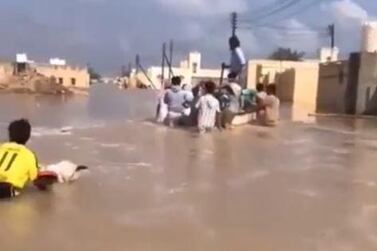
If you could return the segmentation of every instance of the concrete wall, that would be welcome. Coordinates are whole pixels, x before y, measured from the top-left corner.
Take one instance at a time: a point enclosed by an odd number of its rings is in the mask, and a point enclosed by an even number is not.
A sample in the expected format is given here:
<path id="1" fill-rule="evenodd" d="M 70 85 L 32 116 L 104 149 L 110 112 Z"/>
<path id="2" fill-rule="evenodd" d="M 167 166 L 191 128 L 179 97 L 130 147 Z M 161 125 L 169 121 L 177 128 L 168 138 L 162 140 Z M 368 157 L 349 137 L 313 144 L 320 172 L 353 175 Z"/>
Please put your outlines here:
<path id="1" fill-rule="evenodd" d="M 316 105 L 318 84 L 319 72 L 319 64 L 315 63 L 311 63 L 303 66 L 304 67 L 295 67 L 295 77 L 294 96 L 294 100 L 293 102 L 295 106 L 305 107 L 309 112 L 314 112 Z"/>
<path id="2" fill-rule="evenodd" d="M 277 74 L 276 78 L 277 88 L 277 94 L 281 101 L 284 102 L 292 102 L 294 101 L 295 81 L 295 74 L 296 74 L 294 69 L 289 69 L 282 73 Z"/>
<path id="3" fill-rule="evenodd" d="M 8 62 L 0 62 L 0 84 L 4 83 L 8 83 L 8 80 L 12 77 L 14 68 L 12 63 Z"/>
<path id="4" fill-rule="evenodd" d="M 90 77 L 87 68 L 78 68 L 67 66 L 63 66 L 41 65 L 33 65 L 34 69 L 39 73 L 47 77 L 54 77 L 58 83 L 62 83 L 66 87 L 89 88 L 90 84 Z"/>
<path id="5" fill-rule="evenodd" d="M 306 61 L 300 62 L 290 61 L 268 60 L 249 60 L 247 68 L 247 82 L 249 88 L 255 88 L 257 83 L 266 83 L 264 84 L 272 83 L 276 83 L 280 74 L 292 69 L 303 69 L 308 68 L 312 69 L 319 66 L 319 61 Z"/>
<path id="6" fill-rule="evenodd" d="M 317 102 L 316 111 L 319 113 L 338 113 L 342 114 L 346 113 L 347 109 L 346 100 L 347 102 L 347 94 L 348 72 L 349 66 L 348 61 L 343 61 L 339 62 L 320 64 L 319 77 L 317 96 Z"/>
<path id="7" fill-rule="evenodd" d="M 377 53 L 362 53 L 360 59 L 360 68 L 358 82 L 357 92 L 356 113 L 359 114 L 377 115 Z"/>

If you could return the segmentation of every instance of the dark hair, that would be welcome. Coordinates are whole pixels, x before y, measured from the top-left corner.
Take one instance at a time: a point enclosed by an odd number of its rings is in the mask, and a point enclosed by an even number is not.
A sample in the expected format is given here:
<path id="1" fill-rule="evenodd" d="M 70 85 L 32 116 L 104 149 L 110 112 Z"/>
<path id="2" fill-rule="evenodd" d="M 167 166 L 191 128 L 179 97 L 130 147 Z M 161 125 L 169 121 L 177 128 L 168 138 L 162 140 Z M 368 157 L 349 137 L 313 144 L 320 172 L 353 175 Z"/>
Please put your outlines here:
<path id="1" fill-rule="evenodd" d="M 200 84 L 196 85 L 196 86 L 192 88 L 192 92 L 194 97 L 198 97 L 200 91 L 201 85 Z"/>
<path id="2" fill-rule="evenodd" d="M 216 89 L 216 84 L 212 81 L 208 81 L 204 83 L 204 86 L 206 93 L 210 94 L 214 94 L 214 93 Z"/>
<path id="3" fill-rule="evenodd" d="M 236 79 L 237 75 L 236 73 L 232 72 L 228 74 L 228 79 Z"/>
<path id="4" fill-rule="evenodd" d="M 259 92 L 261 92 L 265 90 L 265 88 L 264 84 L 260 83 L 259 82 L 256 86 L 256 90 Z"/>
<path id="5" fill-rule="evenodd" d="M 173 86 L 177 86 L 181 85 L 181 78 L 177 76 L 176 76 L 172 78 L 171 82 Z"/>
<path id="6" fill-rule="evenodd" d="M 230 36 L 229 43 L 230 49 L 233 50 L 237 48 L 238 46 L 239 48 L 241 44 L 240 41 L 237 36 L 232 36 L 231 38 Z"/>
<path id="7" fill-rule="evenodd" d="M 269 84 L 267 87 L 267 93 L 270 94 L 271 94 L 275 95 L 276 93 L 276 85 L 274 84 Z"/>
<path id="8" fill-rule="evenodd" d="M 14 142 L 18 144 L 25 145 L 30 138 L 31 132 L 31 126 L 28 120 L 25 119 L 22 119 L 11 122 L 8 128 L 9 138 L 9 142 Z"/>

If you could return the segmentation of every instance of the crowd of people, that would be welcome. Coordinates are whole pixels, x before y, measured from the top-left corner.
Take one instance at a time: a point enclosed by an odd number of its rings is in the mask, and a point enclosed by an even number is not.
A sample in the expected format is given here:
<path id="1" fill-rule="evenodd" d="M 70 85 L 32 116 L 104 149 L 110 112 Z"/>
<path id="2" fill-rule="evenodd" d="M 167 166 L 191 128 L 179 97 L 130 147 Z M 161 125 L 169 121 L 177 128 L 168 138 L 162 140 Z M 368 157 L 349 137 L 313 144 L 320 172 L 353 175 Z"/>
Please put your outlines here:
<path id="1" fill-rule="evenodd" d="M 235 117 L 242 114 L 249 113 L 255 114 L 255 121 L 266 126 L 275 126 L 279 119 L 279 114 L 280 102 L 276 95 L 276 88 L 275 84 L 257 84 L 256 90 L 253 90 L 245 88 L 246 80 L 246 60 L 242 50 L 240 40 L 235 35 L 229 38 L 230 58 L 230 64 L 222 63 L 222 73 L 227 68 L 230 72 L 226 83 L 223 83 L 223 75 L 218 85 L 211 81 L 206 81 L 199 84 L 193 88 L 189 85 L 185 84 L 181 86 L 181 81 L 180 77 L 173 77 L 170 85 L 160 99 L 157 110 L 157 122 L 161 123 L 165 123 L 170 126 L 196 126 L 201 133 L 211 131 L 215 128 L 221 129 L 232 129 L 232 124 Z"/>
<path id="2" fill-rule="evenodd" d="M 171 85 L 160 98 L 157 111 L 157 121 L 172 127 L 177 126 L 196 126 L 201 133 L 208 132 L 216 128 L 220 130 L 225 129 L 232 129 L 232 125 L 234 118 L 238 115 L 249 113 L 255 114 L 255 122 L 267 126 L 276 126 L 279 119 L 279 112 L 280 102 L 276 95 L 276 88 L 275 84 L 263 85 L 265 84 L 257 84 L 256 90 L 248 89 L 243 89 L 237 81 L 234 73 L 229 73 L 227 82 L 220 86 L 216 85 L 213 81 L 205 81 L 192 88 L 188 85 L 181 85 L 181 79 L 178 77 L 172 77 Z"/>

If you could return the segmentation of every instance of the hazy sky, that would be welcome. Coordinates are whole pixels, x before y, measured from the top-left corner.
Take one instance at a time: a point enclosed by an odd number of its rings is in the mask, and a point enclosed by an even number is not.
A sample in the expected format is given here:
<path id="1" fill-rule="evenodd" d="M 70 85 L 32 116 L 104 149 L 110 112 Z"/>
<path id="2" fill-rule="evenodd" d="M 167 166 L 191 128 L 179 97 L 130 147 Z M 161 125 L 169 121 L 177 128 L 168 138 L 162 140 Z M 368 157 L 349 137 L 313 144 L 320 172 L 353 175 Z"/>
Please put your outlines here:
<path id="1" fill-rule="evenodd" d="M 358 49 L 360 36 L 359 26 L 362 21 L 377 16 L 377 0 L 302 0 L 281 12 L 271 13 L 274 9 L 270 7 L 280 8 L 278 3 L 288 4 L 296 0 L 124 0 L 0 0 L 0 58 L 13 59 L 17 52 L 26 52 L 32 58 L 39 61 L 47 61 L 49 57 L 65 57 L 70 63 L 83 65 L 89 62 L 104 73 L 113 73 L 119 70 L 121 65 L 133 62 L 136 53 L 140 53 L 142 61 L 145 65 L 160 63 L 161 43 L 171 38 L 176 41 L 176 59 L 181 59 L 189 50 L 198 50 L 202 52 L 205 65 L 211 66 L 217 65 L 228 57 L 227 40 L 230 33 L 229 14 L 232 10 L 240 12 L 242 20 L 250 19 L 248 23 L 261 26 L 250 30 L 243 29 L 239 31 L 247 57 L 258 57 L 267 56 L 276 46 L 288 46 L 307 51 L 309 55 L 314 53 L 319 46 L 329 44 L 328 39 L 317 34 L 319 29 L 322 35 L 325 26 L 333 22 L 337 25 L 337 44 L 344 53 Z M 285 26 L 288 30 L 277 30 L 264 27 Z M 242 27 L 250 25 L 246 23 Z"/>

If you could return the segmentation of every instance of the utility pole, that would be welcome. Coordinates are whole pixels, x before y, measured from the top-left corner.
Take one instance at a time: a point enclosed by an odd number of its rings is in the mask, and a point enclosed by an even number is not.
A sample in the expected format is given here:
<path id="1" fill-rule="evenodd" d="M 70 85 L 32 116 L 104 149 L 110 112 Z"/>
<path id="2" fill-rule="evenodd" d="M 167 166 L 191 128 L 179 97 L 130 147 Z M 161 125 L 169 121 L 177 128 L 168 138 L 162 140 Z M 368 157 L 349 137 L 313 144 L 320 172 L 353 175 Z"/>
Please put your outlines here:
<path id="1" fill-rule="evenodd" d="M 235 36 L 236 35 L 236 31 L 238 27 L 238 16 L 237 12 L 233 12 L 232 14 L 231 12 L 231 22 L 232 36 Z"/>
<path id="2" fill-rule="evenodd" d="M 129 63 L 128 66 L 128 77 L 130 77 L 132 72 L 132 63 Z"/>
<path id="3" fill-rule="evenodd" d="M 328 26 L 329 33 L 331 40 L 331 48 L 334 49 L 335 47 L 335 24 L 332 24 Z"/>
<path id="4" fill-rule="evenodd" d="M 169 66 L 170 64 L 169 68 L 170 66 L 169 75 L 169 81 L 170 81 L 172 77 L 173 77 L 171 73 L 172 73 L 172 69 L 171 68 L 173 64 L 172 59 L 173 61 L 173 56 L 174 44 L 173 40 L 170 40 L 169 47 Z"/>
<path id="5" fill-rule="evenodd" d="M 137 54 L 135 59 L 136 69 L 136 76 L 139 72 L 140 68 L 140 58 L 139 54 Z"/>
<path id="6" fill-rule="evenodd" d="M 161 69 L 162 67 L 161 79 L 161 83 L 162 89 L 165 89 L 165 65 L 166 49 L 166 43 L 163 43 L 162 50 L 162 65 Z"/>

